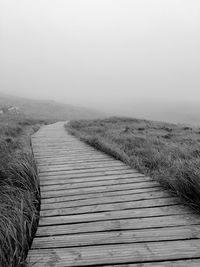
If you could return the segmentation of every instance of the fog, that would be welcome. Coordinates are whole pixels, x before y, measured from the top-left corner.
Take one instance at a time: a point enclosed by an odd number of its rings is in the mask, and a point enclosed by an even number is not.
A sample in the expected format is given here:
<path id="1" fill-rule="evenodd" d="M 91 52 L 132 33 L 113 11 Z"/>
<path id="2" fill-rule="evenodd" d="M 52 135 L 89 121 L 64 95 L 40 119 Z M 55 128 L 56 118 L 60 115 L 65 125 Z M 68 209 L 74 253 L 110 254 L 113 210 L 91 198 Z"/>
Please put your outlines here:
<path id="1" fill-rule="evenodd" d="M 200 100 L 200 0 L 194 0 L 41 0 L 0 0 L 0 92 L 43 99 L 52 99 L 75 105 L 84 106 L 122 115 L 155 116 L 159 110 L 173 111 L 175 107 L 180 114 L 185 107 L 199 106 Z"/>

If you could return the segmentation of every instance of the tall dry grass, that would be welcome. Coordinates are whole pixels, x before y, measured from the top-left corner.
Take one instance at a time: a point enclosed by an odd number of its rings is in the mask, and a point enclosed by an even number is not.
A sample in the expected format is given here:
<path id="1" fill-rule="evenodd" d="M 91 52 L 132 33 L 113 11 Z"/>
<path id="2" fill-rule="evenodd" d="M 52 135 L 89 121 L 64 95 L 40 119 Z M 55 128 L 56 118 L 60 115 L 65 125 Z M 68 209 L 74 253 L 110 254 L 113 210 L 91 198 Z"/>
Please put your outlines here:
<path id="1" fill-rule="evenodd" d="M 30 145 L 30 134 L 34 132 L 37 129 L 40 122 L 33 120 L 28 120 L 20 116 L 1 115 L 0 120 L 0 266 L 3 267 L 25 266 L 26 264 L 25 260 L 34 235 L 36 231 L 39 216 L 40 202 L 40 197 L 39 184 L 37 175 L 37 171 Z"/>
<path id="2" fill-rule="evenodd" d="M 194 128 L 187 126 L 133 119 L 129 118 L 110 118 L 105 120 L 83 121 L 73 121 L 66 125 L 67 130 L 71 133 L 92 146 L 109 154 L 116 158 L 121 160 L 143 173 L 152 177 L 161 183 L 163 186 L 182 198 L 182 200 L 196 210 L 200 211 L 200 128 Z"/>

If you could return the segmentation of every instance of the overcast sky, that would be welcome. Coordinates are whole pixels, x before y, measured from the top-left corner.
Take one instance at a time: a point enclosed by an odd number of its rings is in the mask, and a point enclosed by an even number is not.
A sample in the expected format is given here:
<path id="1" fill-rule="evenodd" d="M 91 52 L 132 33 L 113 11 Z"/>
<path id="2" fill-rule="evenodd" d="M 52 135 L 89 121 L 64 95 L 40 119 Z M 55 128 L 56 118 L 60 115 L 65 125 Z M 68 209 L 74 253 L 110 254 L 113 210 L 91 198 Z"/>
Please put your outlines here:
<path id="1" fill-rule="evenodd" d="M 194 0 L 0 0 L 0 91 L 20 95 L 60 100 L 72 104 L 77 104 L 99 108 L 110 106 L 121 107 L 140 101 L 144 103 L 151 100 L 164 101 L 200 101 L 200 0 Z"/>

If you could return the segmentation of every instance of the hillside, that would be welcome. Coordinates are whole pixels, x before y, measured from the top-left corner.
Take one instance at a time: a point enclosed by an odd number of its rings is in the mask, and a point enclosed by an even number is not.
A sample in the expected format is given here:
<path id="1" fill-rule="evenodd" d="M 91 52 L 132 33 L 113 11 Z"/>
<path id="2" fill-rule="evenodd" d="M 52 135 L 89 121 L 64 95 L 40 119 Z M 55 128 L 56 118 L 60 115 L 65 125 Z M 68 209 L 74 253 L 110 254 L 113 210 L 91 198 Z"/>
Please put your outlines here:
<path id="1" fill-rule="evenodd" d="M 130 99 L 129 101 L 118 103 L 114 103 L 113 107 L 106 108 L 105 110 L 111 113 L 116 115 L 114 116 L 121 116 L 144 119 L 152 120 L 157 121 L 163 121 L 171 123 L 186 124 L 190 124 L 194 126 L 200 126 L 200 106 L 198 102 L 198 97 L 196 101 L 184 101 L 180 99 L 179 101 L 171 100 L 173 101 L 162 100 L 154 99 L 156 100 L 148 99 Z"/>
<path id="2" fill-rule="evenodd" d="M 36 118 L 34 119 L 48 120 L 57 121 L 55 120 L 87 119 L 91 119 L 100 118 L 104 117 L 103 113 L 102 113 L 88 109 L 64 104 L 53 101 L 35 100 L 18 97 L 2 94 L 0 94 L 0 107 L 5 106 L 12 106 L 17 107 L 19 113 L 22 113 L 29 117 Z"/>

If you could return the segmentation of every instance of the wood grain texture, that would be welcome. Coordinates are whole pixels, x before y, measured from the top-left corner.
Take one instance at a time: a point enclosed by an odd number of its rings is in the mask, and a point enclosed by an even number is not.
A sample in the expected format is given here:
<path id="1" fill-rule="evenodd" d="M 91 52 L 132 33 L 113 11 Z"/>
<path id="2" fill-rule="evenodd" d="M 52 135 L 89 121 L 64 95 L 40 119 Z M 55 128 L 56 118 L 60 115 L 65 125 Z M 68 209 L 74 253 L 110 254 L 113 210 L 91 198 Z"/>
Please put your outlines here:
<path id="1" fill-rule="evenodd" d="M 155 267 L 189 267 L 200 267 L 200 217 L 182 204 L 179 199 L 165 190 L 155 181 L 107 155 L 88 146 L 66 132 L 64 128 L 64 122 L 43 126 L 32 138 L 33 150 L 38 167 L 41 187 L 41 208 L 39 226 L 28 257 L 28 262 L 35 267 L 52 266 L 62 267 L 73 266 L 82 266 Z"/>
<path id="2" fill-rule="evenodd" d="M 180 259 L 182 258 L 187 259 L 196 258 L 200 258 L 199 240 L 191 239 L 193 240 L 166 241 L 125 244 L 104 245 L 98 246 L 90 246 L 67 248 L 43 249 L 36 249 L 32 250 L 32 262 L 36 262 L 35 266 L 85 266 L 98 265 L 99 263 L 104 264 L 131 263 L 146 262 L 150 261 L 171 260 Z M 54 265 L 50 265 L 53 261 Z"/>
<path id="3" fill-rule="evenodd" d="M 85 233 L 72 235 L 68 234 L 66 235 L 62 235 L 43 237 L 38 237 L 36 242 L 34 242 L 33 247 L 38 249 L 45 248 L 70 247 L 94 245 L 118 244 L 133 243 L 157 241 L 174 240 L 181 240 L 199 238 L 200 236 L 200 225 L 196 226 L 186 226 L 172 227 L 149 229 L 130 230 L 128 231 L 124 230 L 120 231 L 100 232 Z"/>

